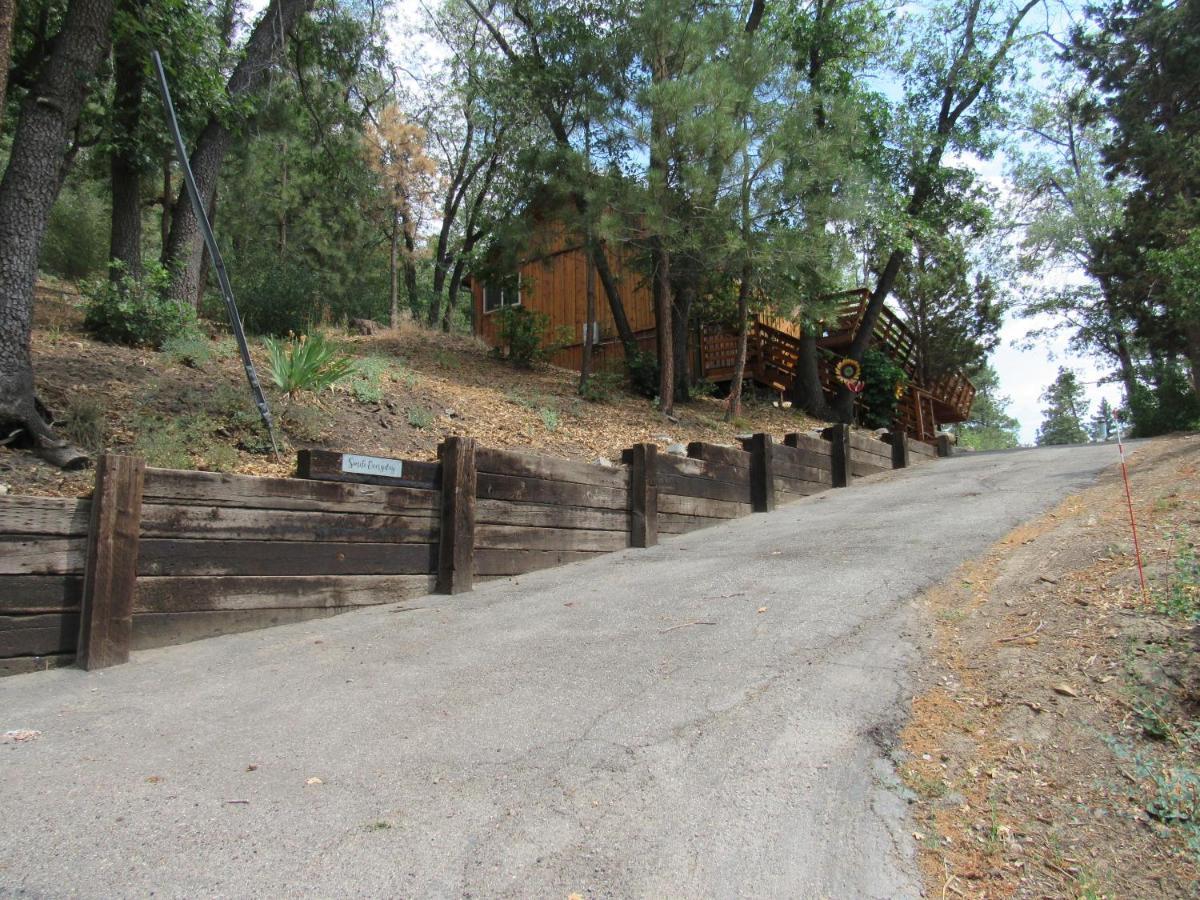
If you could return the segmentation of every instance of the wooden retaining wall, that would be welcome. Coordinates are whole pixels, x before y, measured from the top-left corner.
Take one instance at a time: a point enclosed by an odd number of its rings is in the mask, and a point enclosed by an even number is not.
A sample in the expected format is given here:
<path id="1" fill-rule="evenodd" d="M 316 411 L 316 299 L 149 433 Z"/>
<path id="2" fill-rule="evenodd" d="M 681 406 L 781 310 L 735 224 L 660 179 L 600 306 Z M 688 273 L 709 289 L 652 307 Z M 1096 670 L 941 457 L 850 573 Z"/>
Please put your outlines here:
<path id="1" fill-rule="evenodd" d="M 769 434 L 753 435 L 739 448 L 693 442 L 684 457 L 662 453 L 653 443 L 628 449 L 618 467 L 477 447 L 471 438 L 449 437 L 439 449 L 439 462 L 378 460 L 402 466 L 403 477 L 345 472 L 342 453 L 301 451 L 297 478 L 267 478 L 146 468 L 137 458 L 105 455 L 97 463 L 96 489 L 91 500 L 0 496 L 0 675 L 76 662 L 87 669 L 120 664 L 131 651 L 324 616 L 367 605 L 396 602 L 427 594 L 469 592 L 474 580 L 517 575 L 631 547 L 653 547 L 659 536 L 685 533 L 848 484 L 854 477 L 934 459 L 935 448 L 907 440 L 896 446 L 837 425 L 823 435 L 790 434 L 777 444 Z"/>

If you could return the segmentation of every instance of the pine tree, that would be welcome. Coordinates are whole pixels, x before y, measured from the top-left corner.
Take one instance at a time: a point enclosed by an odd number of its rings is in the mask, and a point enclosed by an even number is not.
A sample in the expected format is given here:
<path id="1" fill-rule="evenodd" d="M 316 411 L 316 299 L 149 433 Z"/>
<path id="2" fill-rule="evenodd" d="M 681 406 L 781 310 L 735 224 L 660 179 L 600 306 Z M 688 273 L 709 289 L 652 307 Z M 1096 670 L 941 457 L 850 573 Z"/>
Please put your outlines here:
<path id="1" fill-rule="evenodd" d="M 979 450 L 1009 449 L 1018 446 L 1020 422 L 1006 412 L 1011 402 L 1009 397 L 1000 395 L 998 373 L 988 364 L 974 379 L 977 391 L 972 405 L 969 419 L 956 428 L 959 445 Z"/>
<path id="2" fill-rule="evenodd" d="M 1047 389 L 1041 398 L 1047 405 L 1043 410 L 1043 421 L 1037 435 L 1038 446 L 1085 443 L 1088 439 L 1088 433 L 1083 424 L 1089 405 L 1084 396 L 1084 389 L 1074 372 L 1064 367 L 1060 367 L 1056 379 Z"/>

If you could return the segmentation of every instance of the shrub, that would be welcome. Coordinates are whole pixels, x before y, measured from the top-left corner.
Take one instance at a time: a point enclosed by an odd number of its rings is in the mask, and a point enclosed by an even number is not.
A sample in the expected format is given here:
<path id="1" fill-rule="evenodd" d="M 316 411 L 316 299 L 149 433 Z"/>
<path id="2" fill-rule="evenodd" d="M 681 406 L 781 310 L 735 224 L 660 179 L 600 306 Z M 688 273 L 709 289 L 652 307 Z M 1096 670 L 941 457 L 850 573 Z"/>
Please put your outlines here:
<path id="1" fill-rule="evenodd" d="M 354 364 L 351 359 L 343 355 L 320 332 L 309 336 L 302 335 L 297 339 L 292 339 L 282 343 L 267 337 L 264 342 L 268 352 L 268 370 L 274 384 L 293 398 L 302 391 L 318 392 L 334 385 L 354 372 Z"/>
<path id="2" fill-rule="evenodd" d="M 559 414 L 557 410 L 549 407 L 544 407 L 539 410 L 539 414 L 544 426 L 548 431 L 552 431 L 556 430 L 559 424 Z"/>
<path id="3" fill-rule="evenodd" d="M 580 396 L 588 402 L 599 403 L 608 402 L 620 389 L 624 377 L 619 372 L 609 371 L 602 371 L 591 374 L 580 389 Z"/>
<path id="4" fill-rule="evenodd" d="M 108 258 L 110 216 L 98 181 L 69 179 L 61 192 L 50 214 L 40 256 L 40 265 L 45 271 L 72 280 L 88 278 L 103 272 Z"/>
<path id="5" fill-rule="evenodd" d="M 412 407 L 407 410 L 407 419 L 409 424 L 414 428 L 423 429 L 429 428 L 433 423 L 434 418 L 432 413 L 428 410 L 422 407 Z"/>
<path id="6" fill-rule="evenodd" d="M 631 389 L 638 395 L 652 399 L 658 397 L 659 385 L 659 365 L 657 357 L 654 353 L 638 350 L 632 356 L 627 358 L 627 368 L 629 375 Z"/>
<path id="7" fill-rule="evenodd" d="M 193 368 L 201 367 L 211 359 L 213 355 L 211 343 L 204 335 L 197 331 L 191 330 L 169 338 L 163 342 L 162 352 L 174 362 Z"/>
<path id="8" fill-rule="evenodd" d="M 862 379 L 864 387 L 861 397 L 864 409 L 863 424 L 870 428 L 890 428 L 895 420 L 899 392 L 907 385 L 908 379 L 903 369 L 888 354 L 870 348 L 864 355 L 862 362 Z"/>
<path id="9" fill-rule="evenodd" d="M 549 316 L 545 312 L 531 310 L 523 306 L 507 306 L 496 312 L 500 345 L 506 349 L 505 358 L 514 365 L 521 368 L 531 368 L 535 363 L 544 359 L 548 351 L 543 345 L 550 322 Z"/>
<path id="10" fill-rule="evenodd" d="M 292 333 L 305 333 L 324 320 L 326 313 L 321 301 L 320 281 L 316 273 L 304 265 L 289 261 L 274 260 L 260 265 L 238 265 L 239 276 L 235 285 L 238 305 L 245 329 L 250 333 L 273 336 L 280 336 Z M 218 317 L 223 320 L 225 316 L 222 308 Z"/>
<path id="11" fill-rule="evenodd" d="M 57 424 L 66 435 L 76 444 L 86 450 L 93 452 L 103 449 L 107 433 L 105 421 L 105 408 L 93 398 L 82 394 L 73 394 L 66 402 L 62 415 Z"/>
<path id="12" fill-rule="evenodd" d="M 169 340 L 194 331 L 197 325 L 194 309 L 170 298 L 167 294 L 170 278 L 166 268 L 156 263 L 148 264 L 140 281 L 125 273 L 122 263 L 114 262 L 113 267 L 119 276 L 115 281 L 111 279 L 96 279 L 86 283 L 83 288 L 85 299 L 85 329 L 99 339 L 106 342 L 160 348 Z"/>

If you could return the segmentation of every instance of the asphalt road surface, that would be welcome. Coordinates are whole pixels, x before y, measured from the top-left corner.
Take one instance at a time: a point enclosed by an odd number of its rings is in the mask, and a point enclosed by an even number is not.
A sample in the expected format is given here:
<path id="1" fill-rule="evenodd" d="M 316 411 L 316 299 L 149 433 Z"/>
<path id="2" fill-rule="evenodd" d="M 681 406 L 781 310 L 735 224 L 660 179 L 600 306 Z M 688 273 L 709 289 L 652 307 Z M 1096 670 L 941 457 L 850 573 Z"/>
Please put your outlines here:
<path id="1" fill-rule="evenodd" d="M 0 680 L 0 733 L 23 728 L 42 732 L 36 739 L 0 744 L 0 896 L 337 897 L 898 897 L 918 895 L 913 840 L 887 751 L 907 712 L 924 629 L 912 601 L 918 593 L 1115 462 L 1114 446 L 1093 446 L 968 456 L 883 475 L 761 515 L 584 563 L 484 585 L 468 596 L 423 598 L 408 609 L 378 607 L 333 618 L 134 654 L 127 666 L 91 673 L 64 669 Z"/>

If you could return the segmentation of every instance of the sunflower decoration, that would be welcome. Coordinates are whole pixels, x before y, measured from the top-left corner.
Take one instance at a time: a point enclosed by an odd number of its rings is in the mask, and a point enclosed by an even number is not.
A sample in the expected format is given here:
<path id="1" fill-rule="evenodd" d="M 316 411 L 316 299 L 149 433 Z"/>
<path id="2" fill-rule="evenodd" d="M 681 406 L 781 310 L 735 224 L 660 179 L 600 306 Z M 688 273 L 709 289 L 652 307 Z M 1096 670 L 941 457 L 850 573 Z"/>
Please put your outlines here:
<path id="1" fill-rule="evenodd" d="M 894 390 L 894 398 L 898 401 L 904 397 L 906 386 L 903 381 L 897 381 Z"/>
<path id="2" fill-rule="evenodd" d="M 862 371 L 860 363 L 852 358 L 847 357 L 840 361 L 835 368 L 835 373 L 838 380 L 854 393 L 861 393 L 865 385 L 861 378 Z"/>

